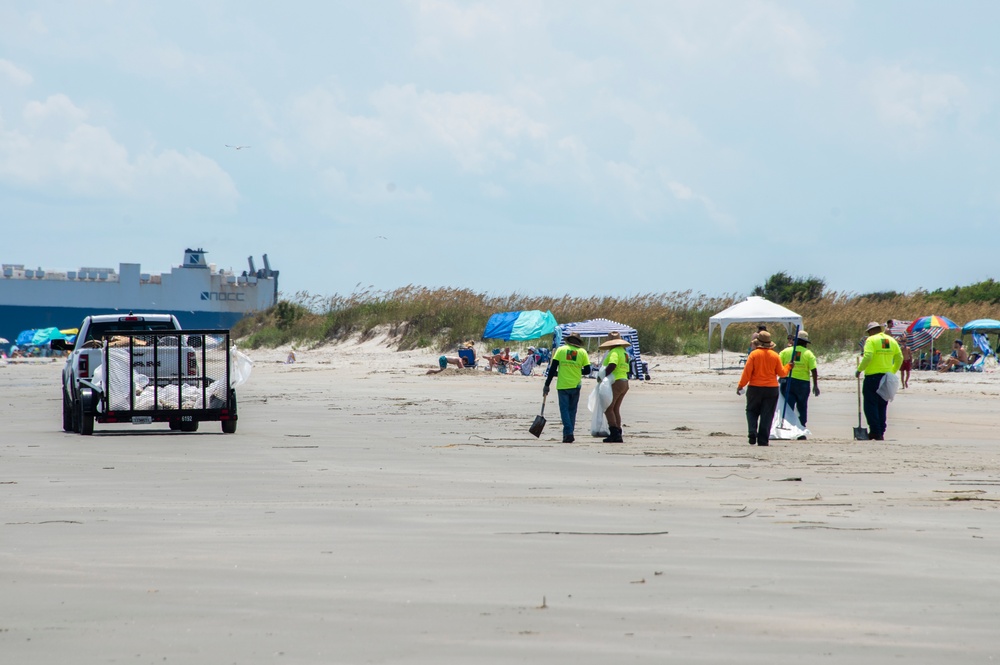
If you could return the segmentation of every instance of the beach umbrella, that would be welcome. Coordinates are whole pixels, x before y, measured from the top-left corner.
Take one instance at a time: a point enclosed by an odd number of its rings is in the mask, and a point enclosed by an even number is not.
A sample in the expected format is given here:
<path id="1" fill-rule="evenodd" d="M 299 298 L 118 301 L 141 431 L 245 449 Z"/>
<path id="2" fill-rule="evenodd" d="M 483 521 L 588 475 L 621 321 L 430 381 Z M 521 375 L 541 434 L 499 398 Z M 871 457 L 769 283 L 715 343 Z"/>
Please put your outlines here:
<path id="1" fill-rule="evenodd" d="M 959 330 L 960 326 L 946 317 L 935 315 L 929 315 L 914 320 L 907 328 L 907 336 L 911 347 L 918 348 L 926 344 L 929 336 L 931 349 L 931 359 L 933 359 L 934 347 L 934 341 L 947 330 Z"/>
<path id="2" fill-rule="evenodd" d="M 960 328 L 955 322 L 945 317 L 933 315 L 918 318 L 911 323 L 907 328 L 907 333 L 926 331 L 935 339 L 941 335 L 946 330 L 956 330 Z"/>

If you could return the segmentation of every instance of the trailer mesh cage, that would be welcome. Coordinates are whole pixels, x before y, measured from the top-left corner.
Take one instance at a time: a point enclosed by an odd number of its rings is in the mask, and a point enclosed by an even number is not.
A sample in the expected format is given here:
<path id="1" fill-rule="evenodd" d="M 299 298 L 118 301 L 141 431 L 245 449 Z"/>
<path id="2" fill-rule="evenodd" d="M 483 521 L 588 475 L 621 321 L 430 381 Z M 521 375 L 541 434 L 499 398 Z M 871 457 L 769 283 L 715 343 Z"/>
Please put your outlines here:
<path id="1" fill-rule="evenodd" d="M 153 416 L 152 420 L 176 419 L 180 412 L 199 415 L 197 420 L 210 419 L 228 407 L 231 368 L 230 339 L 228 330 L 185 330 L 181 331 L 109 331 L 105 337 L 102 381 L 104 388 L 98 409 L 107 418 L 145 416 Z"/>

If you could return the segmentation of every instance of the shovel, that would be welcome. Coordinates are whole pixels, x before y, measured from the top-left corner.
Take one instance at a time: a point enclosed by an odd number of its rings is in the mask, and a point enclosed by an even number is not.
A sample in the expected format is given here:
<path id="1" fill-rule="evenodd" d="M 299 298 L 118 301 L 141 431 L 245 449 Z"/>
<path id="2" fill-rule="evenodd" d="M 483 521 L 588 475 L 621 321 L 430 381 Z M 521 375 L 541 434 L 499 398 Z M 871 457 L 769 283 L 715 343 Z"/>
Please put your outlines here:
<path id="1" fill-rule="evenodd" d="M 862 427 L 861 387 L 861 381 L 860 376 L 857 379 L 858 411 L 858 416 L 859 426 L 854 429 L 854 439 L 860 441 L 869 440 L 868 432 L 866 428 Z"/>
<path id="2" fill-rule="evenodd" d="M 536 437 L 539 437 L 546 423 L 546 420 L 543 415 L 544 413 L 545 402 L 547 395 L 543 396 L 543 401 L 540 414 L 536 416 L 532 424 L 529 429 L 529 432 Z"/>

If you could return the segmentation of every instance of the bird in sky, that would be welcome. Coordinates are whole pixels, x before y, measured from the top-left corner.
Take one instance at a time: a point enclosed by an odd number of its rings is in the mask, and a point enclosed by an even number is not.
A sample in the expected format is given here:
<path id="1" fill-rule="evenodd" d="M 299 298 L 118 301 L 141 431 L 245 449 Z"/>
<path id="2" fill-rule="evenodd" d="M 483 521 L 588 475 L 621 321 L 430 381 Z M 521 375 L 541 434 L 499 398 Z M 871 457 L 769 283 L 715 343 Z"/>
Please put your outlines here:
<path id="1" fill-rule="evenodd" d="M 377 237 L 376 235 L 376 239 L 383 239 L 387 240 L 387 237 L 386 237 L 382 235 L 378 235 Z"/>
<path id="2" fill-rule="evenodd" d="M 236 150 L 241 150 L 243 149 L 253 147 L 249 145 L 233 145 L 225 144 L 225 147 L 230 148 L 232 148 Z"/>

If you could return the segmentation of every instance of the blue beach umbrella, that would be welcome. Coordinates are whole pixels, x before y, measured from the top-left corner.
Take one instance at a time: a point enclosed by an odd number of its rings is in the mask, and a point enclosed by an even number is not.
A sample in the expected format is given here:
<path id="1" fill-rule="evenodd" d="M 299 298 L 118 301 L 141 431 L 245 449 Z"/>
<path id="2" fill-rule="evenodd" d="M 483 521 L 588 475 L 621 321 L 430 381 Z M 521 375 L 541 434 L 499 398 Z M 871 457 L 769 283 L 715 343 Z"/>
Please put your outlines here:
<path id="1" fill-rule="evenodd" d="M 483 335 L 483 339 L 498 339 L 510 341 L 524 341 L 536 339 L 553 333 L 557 326 L 556 320 L 550 311 L 543 312 L 539 310 L 526 310 L 520 311 L 497 313 L 491 316 L 487 323 Z"/>

